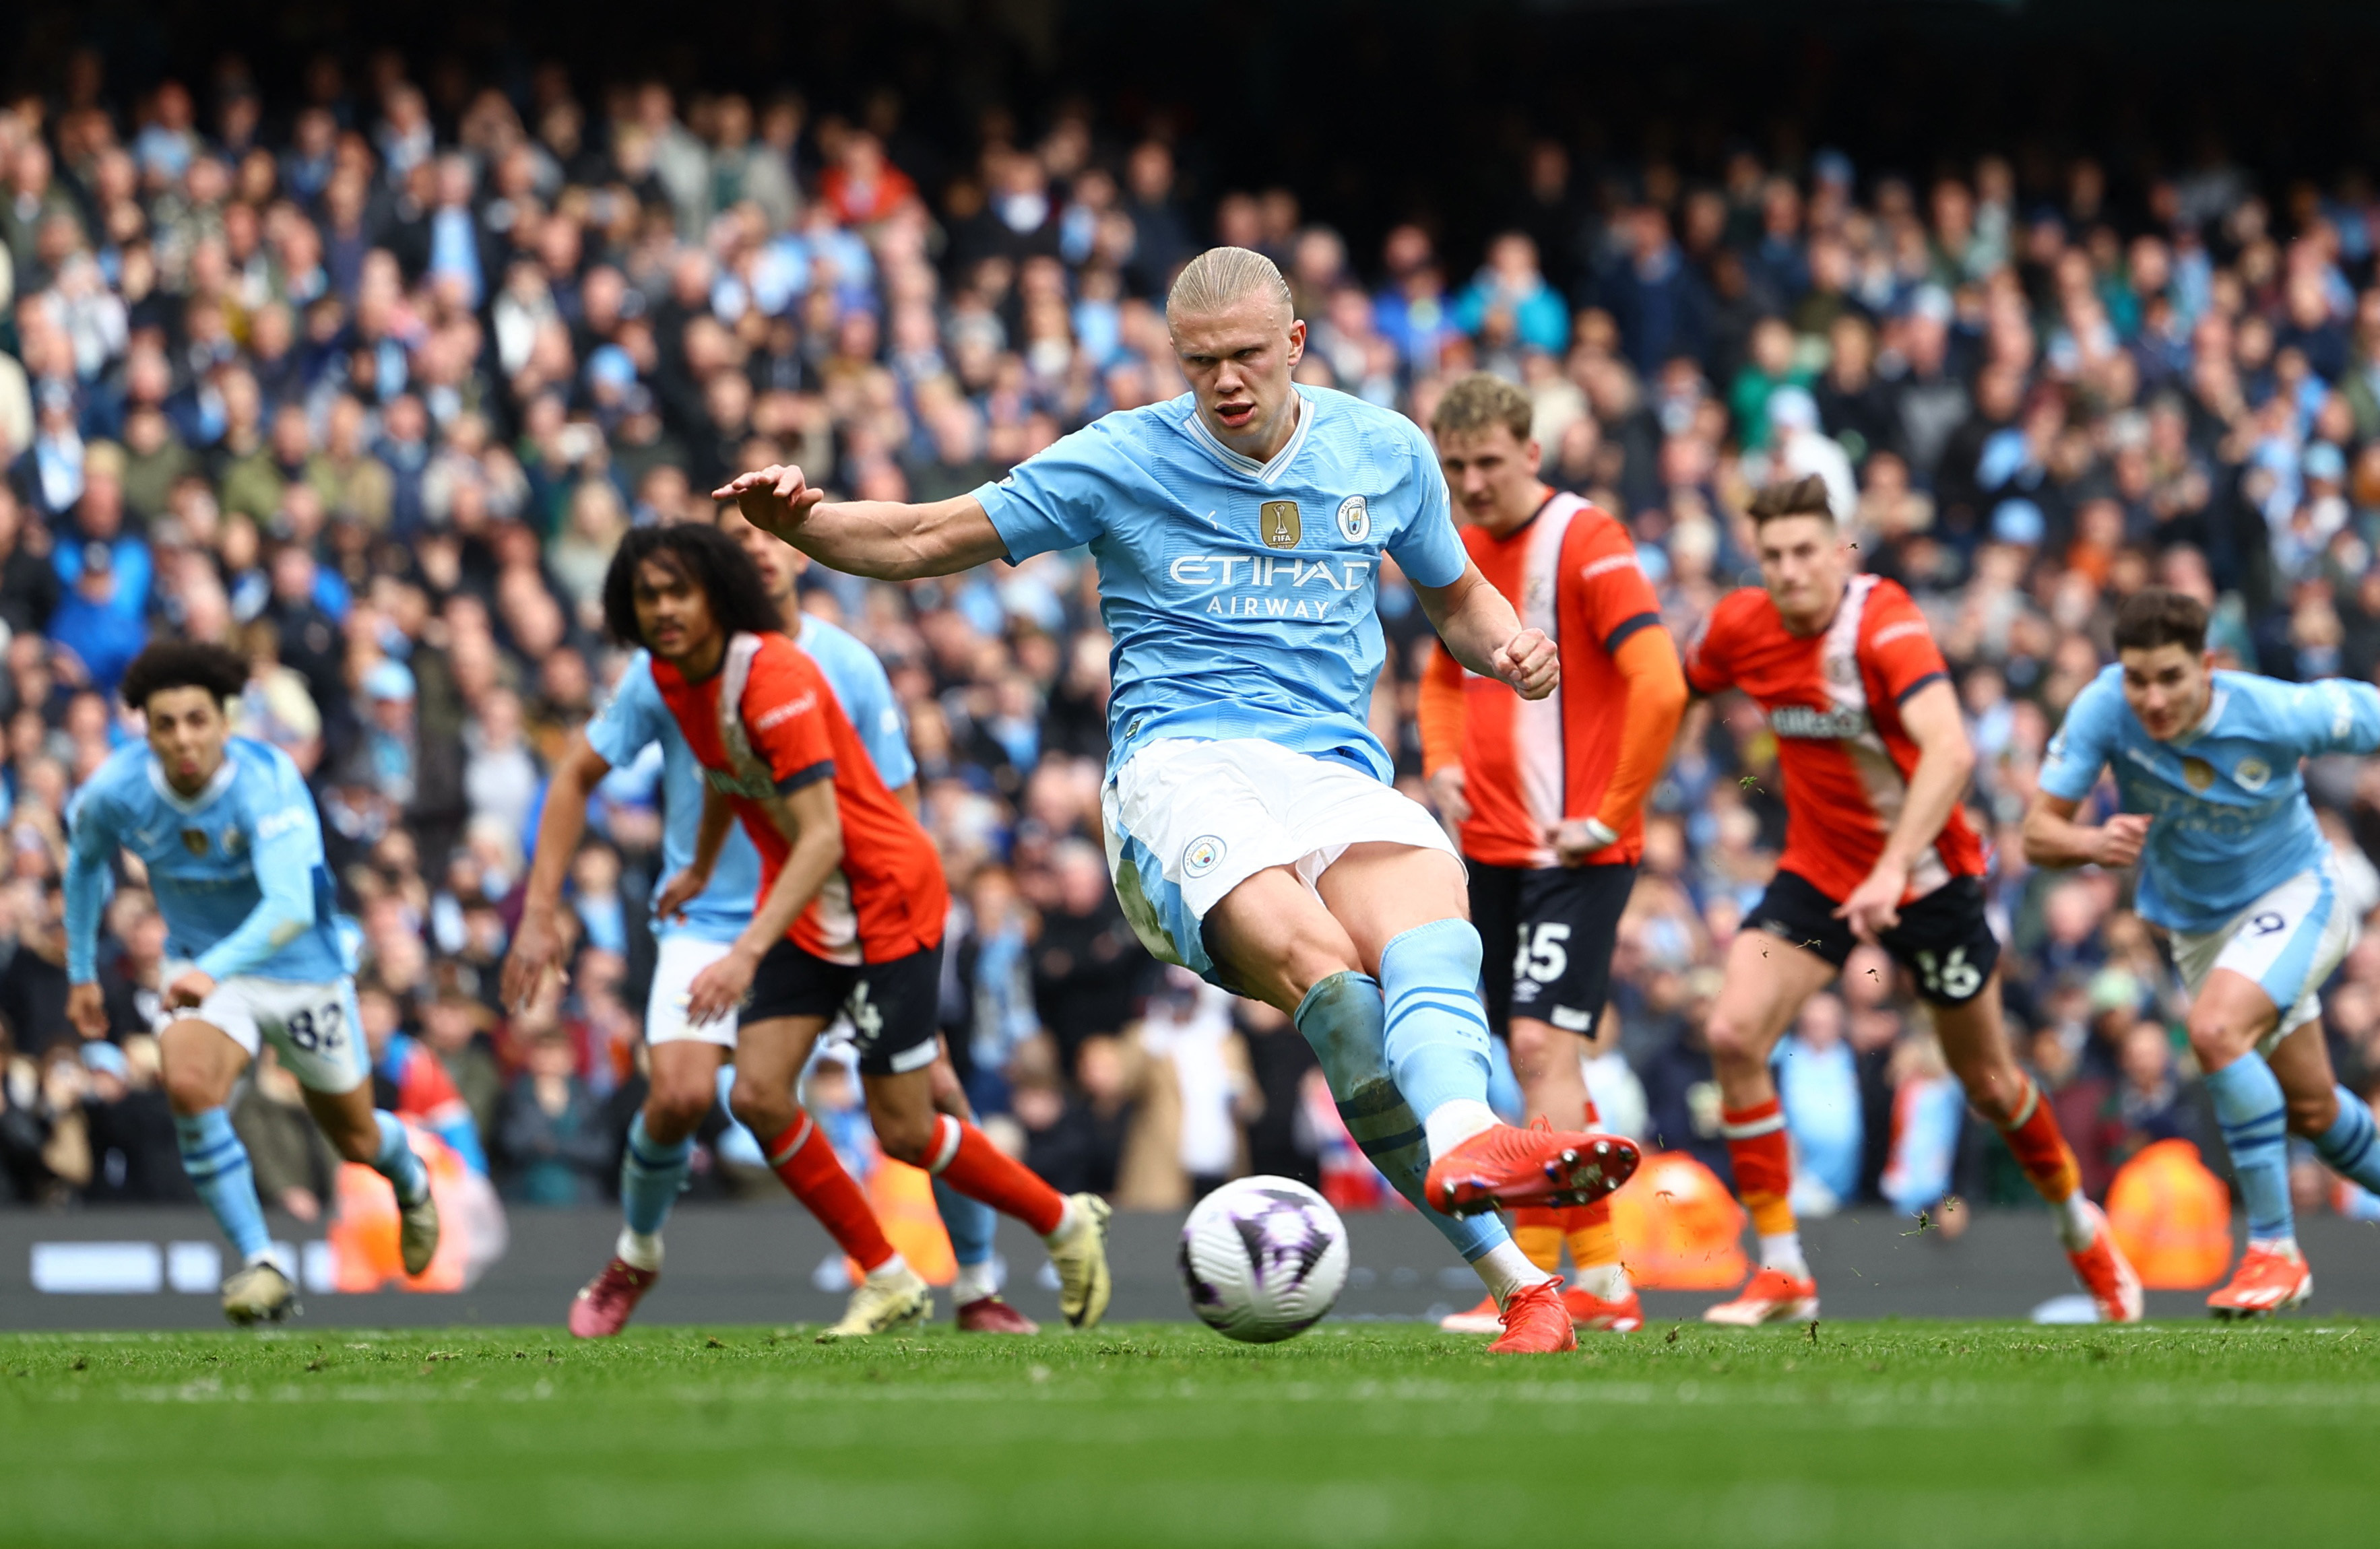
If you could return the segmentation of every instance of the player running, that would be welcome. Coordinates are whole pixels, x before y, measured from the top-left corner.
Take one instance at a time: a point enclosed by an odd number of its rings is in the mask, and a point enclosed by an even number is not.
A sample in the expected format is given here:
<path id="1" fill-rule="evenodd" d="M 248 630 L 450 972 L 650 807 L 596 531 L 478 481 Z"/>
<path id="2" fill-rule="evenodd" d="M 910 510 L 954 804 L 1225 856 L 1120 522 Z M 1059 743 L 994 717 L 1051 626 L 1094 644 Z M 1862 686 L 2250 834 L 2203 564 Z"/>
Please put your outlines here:
<path id="1" fill-rule="evenodd" d="M 294 1306 L 293 1267 L 276 1260 L 247 1154 L 225 1108 L 236 1081 L 268 1039 L 303 1088 L 307 1107 L 341 1157 L 370 1166 L 392 1182 L 399 1207 L 401 1260 L 407 1275 L 419 1275 L 433 1259 L 441 1229 L 426 1171 L 395 1116 L 374 1110 L 362 1022 L 334 920 L 335 898 L 316 807 L 294 763 L 276 747 L 229 734 L 225 705 L 243 692 L 249 672 L 244 659 L 216 645 L 162 641 L 144 649 L 124 675 L 122 698 L 146 716 L 146 744 L 120 747 L 85 782 L 69 806 L 70 854 L 65 884 L 69 1019 L 90 1037 L 105 1034 L 106 1015 L 95 973 L 95 938 L 118 847 L 140 858 L 169 933 L 163 1000 L 170 1019 L 160 1036 L 164 1077 L 185 1170 L 243 1263 L 222 1285 L 222 1308 L 236 1325 L 283 1319 Z"/>
<path id="2" fill-rule="evenodd" d="M 1745 1325 L 1815 1317 L 1819 1301 L 1789 1203 L 1791 1156 L 1768 1060 L 1779 1038 L 1807 1001 L 1837 975 L 1859 938 L 1876 941 L 1914 974 L 1948 1060 L 1977 1112 L 1997 1126 L 2034 1187 L 2051 1206 L 2070 1263 L 2106 1322 L 2137 1321 L 2142 1289 L 2096 1207 L 2080 1192 L 2078 1166 L 2037 1086 L 2014 1060 L 2001 1023 L 1997 940 L 1984 914 L 1984 849 L 1958 805 L 1974 760 L 1947 667 L 1917 607 L 1894 582 L 1853 573 L 1822 480 L 1811 478 L 1764 489 L 1750 504 L 1764 586 L 1738 589 L 1718 602 L 1686 655 L 1685 678 L 1697 694 L 1739 687 L 1763 709 L 1776 742 L 1790 821 L 1779 872 L 1731 945 L 1708 1031 L 1735 1183 L 1758 1231 L 1762 1264 L 1737 1298 L 1706 1311 L 1708 1322 Z"/>
<path id="3" fill-rule="evenodd" d="M 774 1158 L 801 1153 L 817 1131 L 791 1096 L 803 1057 L 839 1010 L 848 1014 L 869 1117 L 885 1155 L 926 1168 L 962 1193 L 1022 1220 L 1044 1239 L 1060 1280 L 1060 1309 L 1076 1328 L 1099 1323 L 1112 1292 L 1104 1247 L 1109 1206 L 1094 1194 L 1062 1195 L 1000 1150 L 969 1121 L 935 1108 L 930 1068 L 941 1053 L 935 1018 L 948 896 L 938 854 L 916 818 L 887 789 L 818 664 L 785 635 L 755 566 L 734 539 L 711 526 L 684 525 L 631 532 L 615 554 L 603 588 L 606 624 L 616 638 L 650 651 L 649 675 L 708 781 L 693 859 L 664 885 L 654 907 L 666 918 L 693 902 L 710 885 L 728 829 L 739 820 L 760 857 L 759 893 L 752 917 L 723 955 L 697 973 L 686 989 L 686 1019 L 698 1027 L 742 1008 L 730 1108 Z"/>
<path id="4" fill-rule="evenodd" d="M 2144 919 L 2166 929 L 2191 1003 L 2187 1028 L 2232 1161 L 2248 1216 L 2248 1244 L 2234 1277 L 2207 1299 L 2216 1317 L 2249 1317 L 2300 1305 L 2312 1290 L 2312 1275 L 2295 1241 L 2285 1130 L 2310 1139 L 2325 1163 L 2369 1189 L 2380 1187 L 2380 1153 L 2369 1107 L 2334 1080 L 2321 1028 L 2318 991 L 2360 935 L 2305 792 L 2299 761 L 2320 754 L 2380 752 L 2380 689 L 2346 679 L 2291 684 L 2245 672 L 2213 670 L 2204 606 L 2181 593 L 2144 588 L 2119 606 L 2113 636 L 2119 658 L 2075 697 L 2045 760 L 2023 832 L 2027 858 L 2039 865 L 2140 865 L 2135 906 Z M 2114 773 L 2121 810 L 2097 825 L 2075 821 L 2104 767 Z"/>
<path id="5" fill-rule="evenodd" d="M 1528 394 L 1506 381 L 1480 372 L 1452 383 L 1431 418 L 1439 462 L 1468 522 L 1462 539 L 1478 568 L 1560 651 L 1560 685 L 1544 700 L 1523 701 L 1496 681 L 1467 672 L 1443 649 L 1434 653 L 1421 688 L 1421 731 L 1427 780 L 1440 811 L 1456 823 L 1469 874 L 1470 914 L 1484 941 L 1485 995 L 1490 1029 L 1506 1038 L 1529 1115 L 1560 1124 L 1598 1119 L 1581 1071 L 1588 1040 L 1606 1004 L 1611 950 L 1642 851 L 1641 804 L 1663 768 L 1687 696 L 1677 652 L 1627 530 L 1608 513 L 1542 482 Z M 1608 1199 L 1586 1205 L 1515 1209 L 1514 1240 L 1541 1270 L 1554 1271 L 1567 1240 L 1578 1278 L 1562 1295 L 1576 1328 L 1630 1332 L 1643 1326 L 1642 1305 L 1621 1263 Z M 1498 1325 L 1493 1301 L 1440 1320 L 1451 1332 L 1492 1332 Z"/>
<path id="6" fill-rule="evenodd" d="M 719 1069 L 731 1058 L 738 1033 L 735 1011 L 698 1026 L 684 1009 L 693 977 L 724 954 L 749 922 L 759 879 L 759 858 L 739 829 L 729 830 L 710 887 L 677 916 L 657 919 L 658 953 L 645 1022 L 650 1091 L 631 1129 L 622 1160 L 621 1195 L 625 1221 L 612 1260 L 573 1300 L 568 1326 L 580 1338 L 616 1335 L 659 1277 L 662 1256 L 661 1229 L 688 1173 L 694 1134 L 714 1104 Z M 519 928 L 505 966 L 504 994 L 515 1004 L 530 997 L 562 949 L 557 917 L 564 878 L 584 832 L 588 794 L 615 768 L 631 764 L 657 743 L 662 750 L 665 882 L 693 860 L 703 797 L 701 771 L 652 683 L 649 654 L 639 651 L 624 670 L 618 692 L 577 738 L 558 766 L 544 805 Z M 915 808 L 915 767 L 891 685 L 874 654 L 846 632 L 800 611 L 794 594 L 801 555 L 753 528 L 731 510 L 722 523 L 754 558 L 782 620 L 819 663 L 879 773 L 897 799 Z M 861 1337 L 914 1321 L 929 1291 L 888 1242 L 869 1204 L 820 1134 L 808 1129 L 791 1155 L 770 1157 L 779 1176 L 864 1271 L 843 1318 L 828 1331 L 837 1337 Z M 962 1331 L 1029 1334 L 1037 1327 L 1001 1298 L 990 1281 L 994 1213 L 936 1179 L 933 1188 L 959 1265 L 952 1293 Z M 941 1059 L 935 1066 L 937 1106 L 967 1117 L 955 1077 Z M 808 1060 L 805 1047 L 791 1055 L 796 1071 Z"/>
<path id="7" fill-rule="evenodd" d="M 1559 677 L 1555 652 L 1465 558 L 1430 446 L 1411 421 L 1351 396 L 1292 384 L 1306 335 L 1278 268 L 1255 251 L 1219 247 L 1187 263 L 1167 298 L 1172 342 L 1194 391 L 1173 401 L 1108 415 L 973 493 L 929 504 L 823 501 L 796 467 L 771 465 L 722 487 L 753 522 L 824 563 L 861 575 L 898 580 L 1089 544 L 1115 648 L 1104 812 L 1110 863 L 1125 914 L 1154 954 L 1290 1012 L 1318 1053 L 1351 1131 L 1382 1170 L 1473 1263 L 1503 1310 L 1502 1351 L 1574 1349 L 1559 1285 L 1515 1250 L 1491 1206 L 1589 1203 L 1619 1186 L 1636 1165 L 1633 1144 L 1615 1137 L 1500 1125 L 1486 1103 L 1488 1033 L 1478 996 L 1481 950 L 1453 847 L 1427 811 L 1388 784 L 1392 766 L 1365 720 L 1384 648 L 1374 603 L 1383 556 L 1398 563 L 1458 661 L 1542 699 Z"/>

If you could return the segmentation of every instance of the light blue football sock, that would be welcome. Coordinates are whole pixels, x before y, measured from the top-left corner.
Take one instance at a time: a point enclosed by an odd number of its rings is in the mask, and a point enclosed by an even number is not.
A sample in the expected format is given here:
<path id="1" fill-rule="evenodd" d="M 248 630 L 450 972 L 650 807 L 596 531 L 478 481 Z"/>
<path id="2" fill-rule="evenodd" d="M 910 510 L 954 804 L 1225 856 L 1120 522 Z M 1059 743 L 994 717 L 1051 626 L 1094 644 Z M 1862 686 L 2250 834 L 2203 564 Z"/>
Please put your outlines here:
<path id="1" fill-rule="evenodd" d="M 2248 1215 L 2248 1233 L 2252 1240 L 2293 1240 L 2293 1212 L 2288 1187 L 2286 1104 L 2280 1084 L 2261 1055 L 2252 1051 L 2204 1078 Z"/>
<path id="2" fill-rule="evenodd" d="M 248 1153 L 234 1130 L 226 1108 L 218 1107 L 192 1115 L 175 1115 L 174 1123 L 185 1172 L 244 1263 L 252 1263 L 270 1254 L 271 1242 Z"/>
<path id="3" fill-rule="evenodd" d="M 429 1194 L 429 1181 L 425 1167 L 411 1149 L 401 1121 L 392 1113 L 375 1109 L 374 1117 L 380 1134 L 380 1145 L 371 1164 L 373 1168 L 392 1183 L 399 1204 L 407 1207 L 419 1203 Z"/>
<path id="4" fill-rule="evenodd" d="M 687 1177 L 694 1146 L 691 1135 L 669 1146 L 651 1140 L 641 1110 L 632 1121 L 622 1162 L 621 1196 L 627 1228 L 642 1236 L 659 1232 Z"/>
<path id="5" fill-rule="evenodd" d="M 1493 1120 L 1486 1103 L 1490 1070 L 1490 1035 L 1479 993 L 1483 948 L 1479 935 L 1467 920 L 1445 919 L 1408 930 L 1392 938 L 1381 951 L 1380 982 L 1385 1000 L 1384 1048 L 1387 1063 L 1406 1103 L 1426 1121 L 1446 1103 L 1459 1101 L 1476 1104 L 1483 1118 Z"/>
<path id="6" fill-rule="evenodd" d="M 997 1216 L 992 1206 L 956 1192 L 939 1174 L 932 1177 L 933 1195 L 952 1246 L 955 1263 L 962 1267 L 987 1265 L 992 1256 Z"/>
<path id="7" fill-rule="evenodd" d="M 1322 980 L 1309 991 L 1295 1012 L 1295 1024 L 1317 1054 L 1341 1117 L 1358 1145 L 1398 1192 L 1446 1237 L 1466 1262 L 1473 1262 L 1511 1240 L 1502 1220 L 1492 1213 L 1457 1217 L 1428 1207 L 1424 1184 L 1430 1158 L 1423 1126 L 1388 1068 L 1384 1039 L 1385 1009 L 1378 984 L 1368 975 L 1344 971 Z"/>
<path id="8" fill-rule="evenodd" d="M 2364 1101 L 2341 1085 L 2335 1089 L 2339 1113 L 2333 1125 L 2313 1142 L 2317 1153 L 2330 1168 L 2374 1193 L 2380 1193 L 2380 1132 L 2376 1132 L 2374 1116 Z"/>

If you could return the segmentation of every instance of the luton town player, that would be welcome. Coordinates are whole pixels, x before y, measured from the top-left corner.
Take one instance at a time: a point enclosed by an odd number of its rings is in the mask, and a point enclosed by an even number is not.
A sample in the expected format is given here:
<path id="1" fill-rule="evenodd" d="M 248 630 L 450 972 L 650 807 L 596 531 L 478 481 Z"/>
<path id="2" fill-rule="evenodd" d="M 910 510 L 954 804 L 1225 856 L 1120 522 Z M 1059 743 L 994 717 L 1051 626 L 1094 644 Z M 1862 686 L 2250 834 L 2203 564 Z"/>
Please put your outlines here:
<path id="1" fill-rule="evenodd" d="M 1505 1351 L 1574 1349 L 1559 1284 L 1514 1249 L 1492 1206 L 1591 1202 L 1624 1181 L 1638 1157 L 1624 1139 L 1500 1125 L 1488 1106 L 1488 1034 L 1478 994 L 1481 949 L 1453 847 L 1425 808 L 1392 789 L 1390 761 L 1365 720 L 1384 648 L 1375 605 L 1379 565 L 1393 557 L 1458 661 L 1540 698 L 1560 672 L 1550 641 L 1527 627 L 1463 553 L 1432 450 L 1412 422 L 1349 395 L 1293 384 L 1305 335 L 1278 268 L 1249 249 L 1220 248 L 1191 260 L 1168 295 L 1167 322 L 1191 392 L 1172 401 L 1108 415 L 975 492 L 934 503 L 825 502 L 796 467 L 774 466 L 741 475 L 722 490 L 754 523 L 840 570 L 885 578 L 920 577 L 1088 544 L 1115 649 L 1104 813 L 1111 865 L 1125 913 L 1153 953 L 1290 1012 L 1317 1052 L 1351 1131 L 1382 1170 L 1472 1261 L 1503 1309 Z"/>
<path id="2" fill-rule="evenodd" d="M 1529 395 L 1509 381 L 1480 372 L 1452 383 L 1433 414 L 1431 430 L 1451 493 L 1468 520 L 1462 536 L 1474 563 L 1560 651 L 1560 685 L 1546 699 L 1525 701 L 1438 650 L 1422 683 L 1421 728 L 1427 781 L 1442 813 L 1456 823 L 1468 868 L 1472 918 L 1484 942 L 1486 999 L 1491 1029 L 1506 1037 L 1528 1113 L 1556 1124 L 1597 1123 L 1581 1064 L 1606 1003 L 1611 951 L 1642 849 L 1641 804 L 1663 768 L 1687 696 L 1677 654 L 1627 530 L 1609 514 L 1542 482 Z M 1513 1211 L 1514 1240 L 1541 1269 L 1555 1269 L 1566 1240 L 1578 1274 L 1563 1296 L 1576 1327 L 1627 1332 L 1642 1327 L 1641 1304 L 1621 1264 L 1608 1199 L 1591 1204 Z M 1488 1301 L 1440 1321 L 1453 1331 L 1492 1332 L 1498 1309 Z"/>
<path id="3" fill-rule="evenodd" d="M 1778 874 L 1731 944 L 1708 1032 L 1736 1184 L 1760 1236 L 1761 1265 L 1736 1299 L 1706 1311 L 1708 1321 L 1743 1325 L 1815 1316 L 1819 1301 L 1789 1204 L 1791 1155 L 1768 1059 L 1783 1030 L 1840 971 L 1857 939 L 1875 940 L 1913 973 L 1949 1064 L 1977 1112 L 1998 1128 L 2026 1175 L 2052 1208 L 2070 1260 L 2105 1321 L 2134 1321 L 2141 1315 L 2141 1288 L 2098 1211 L 2080 1192 L 2078 1168 L 2038 1087 L 2013 1059 L 2001 1021 L 1997 941 L 1984 914 L 1983 847 L 1959 808 L 1973 759 L 1955 692 L 1925 619 L 1893 582 L 1853 573 L 1822 480 L 1814 477 L 1764 489 L 1751 504 L 1763 584 L 1722 598 L 1686 653 L 1686 680 L 1699 695 L 1739 687 L 1761 708 L 1776 739 L 1789 827 Z"/>
<path id="4" fill-rule="evenodd" d="M 730 828 L 739 822 L 761 859 L 754 915 L 725 953 L 696 974 L 686 991 L 686 1018 L 697 1026 L 741 1010 L 731 1108 L 774 1156 L 798 1147 L 816 1126 L 795 1107 L 792 1088 L 803 1057 L 839 1011 L 849 1015 L 869 1119 L 886 1155 L 923 1168 L 963 1194 L 1021 1219 L 1044 1239 L 1059 1278 L 1061 1312 L 1077 1328 L 1099 1322 L 1112 1291 L 1104 1247 L 1109 1207 L 1094 1194 L 1061 1195 L 963 1118 L 936 1109 L 931 1068 L 941 1053 L 936 1018 L 948 893 L 933 842 L 883 782 L 819 665 L 787 635 L 754 563 L 732 537 L 706 524 L 633 531 L 614 554 L 602 594 L 607 626 L 617 639 L 650 651 L 649 673 L 708 782 L 693 859 L 665 884 L 654 906 L 665 918 L 693 902 L 708 889 Z"/>
<path id="5" fill-rule="evenodd" d="M 688 1173 L 694 1133 L 713 1107 L 719 1070 L 731 1058 L 739 1033 L 735 1012 L 698 1025 L 686 1015 L 686 999 L 695 974 L 724 955 L 751 920 L 760 863 L 747 838 L 731 829 L 709 888 L 678 915 L 657 922 L 658 951 L 645 1023 L 650 1091 L 632 1125 L 622 1159 L 621 1197 L 625 1220 L 612 1260 L 573 1300 L 568 1327 L 581 1338 L 615 1335 L 659 1277 L 662 1260 L 662 1228 Z M 662 749 L 665 862 L 672 876 L 693 860 L 702 805 L 702 773 L 653 684 L 648 655 L 639 651 L 622 672 L 618 692 L 565 752 L 545 802 L 521 920 L 505 967 L 505 997 L 516 1005 L 532 996 L 562 949 L 556 917 L 565 877 L 584 831 L 588 796 L 613 768 L 631 763 L 655 744 Z M 793 1138 L 766 1160 L 864 1272 L 834 1336 L 863 1337 L 909 1323 L 929 1291 L 892 1246 L 868 1204 L 816 1126 L 796 1125 Z M 898 708 L 881 665 L 865 645 L 833 625 L 801 612 L 794 597 L 799 553 L 754 529 L 730 508 L 724 520 L 755 560 L 783 622 L 820 667 L 885 784 L 914 808 L 914 767 Z M 935 1194 L 957 1258 L 956 1322 L 965 1331 L 1030 1334 L 1036 1326 L 999 1297 L 990 1278 L 994 1213 L 935 1180 Z M 944 1059 L 934 1065 L 937 1106 L 966 1117 L 965 1099 Z M 806 1047 L 786 1051 L 797 1070 L 808 1055 Z"/>
<path id="6" fill-rule="evenodd" d="M 293 1267 L 275 1259 L 248 1155 L 225 1111 L 235 1083 L 268 1040 L 301 1085 L 307 1108 L 341 1156 L 376 1168 L 394 1185 L 399 1208 L 401 1263 L 419 1275 L 434 1256 L 440 1227 L 426 1172 L 394 1116 L 373 1109 L 366 1038 L 334 918 L 335 897 L 313 798 L 288 756 L 266 744 L 229 735 L 225 705 L 243 691 L 249 672 L 243 658 L 212 644 L 160 641 L 135 659 L 120 685 L 126 704 L 145 713 L 147 740 L 120 748 L 82 785 L 69 809 L 70 852 L 66 884 L 69 1018 L 88 1035 L 103 1035 L 107 1023 L 94 958 L 98 923 L 118 847 L 140 857 L 169 933 L 163 999 L 168 1019 L 161 1036 L 164 1078 L 185 1169 L 243 1262 L 221 1288 L 225 1315 L 241 1324 L 282 1319 L 294 1303 Z"/>
<path id="7" fill-rule="evenodd" d="M 2305 793 L 2300 760 L 2325 754 L 2380 752 L 2380 689 L 2342 679 L 2294 684 L 2244 672 L 2215 671 L 2205 647 L 2206 611 L 2193 598 L 2149 588 L 2127 598 L 2118 611 L 2113 636 L 2119 658 L 2076 696 L 2048 750 L 2024 830 L 2027 856 L 2040 865 L 2139 865 L 2137 906 L 2144 918 L 2167 930 L 2190 998 L 2188 1031 L 2232 1160 L 2248 1216 L 2248 1247 L 2234 1277 L 2207 1299 L 2217 1317 L 2250 1317 L 2296 1306 L 2312 1291 L 2312 1275 L 2295 1242 L 2285 1130 L 2309 1139 L 2326 1164 L 2369 1189 L 2380 1188 L 2380 1150 L 2370 1108 L 2335 1082 L 2324 1041 L 2318 989 L 2355 944 L 2360 929 Z M 2103 768 L 2113 773 L 2121 810 L 2096 825 L 2076 820 Z"/>

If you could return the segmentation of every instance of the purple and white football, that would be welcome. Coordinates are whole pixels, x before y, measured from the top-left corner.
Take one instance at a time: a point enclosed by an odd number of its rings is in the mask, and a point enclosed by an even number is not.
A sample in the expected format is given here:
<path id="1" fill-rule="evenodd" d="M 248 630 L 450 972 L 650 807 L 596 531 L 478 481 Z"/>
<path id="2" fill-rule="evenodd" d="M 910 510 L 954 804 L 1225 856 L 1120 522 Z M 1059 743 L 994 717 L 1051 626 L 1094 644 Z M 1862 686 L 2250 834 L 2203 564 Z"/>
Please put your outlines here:
<path id="1" fill-rule="evenodd" d="M 1344 1284 L 1350 1265 L 1345 1226 L 1333 1207 L 1316 1191 L 1287 1177 L 1259 1176 L 1234 1180 L 1209 1193 L 1192 1209 L 1183 1229 L 1177 1259 L 1192 1308 L 1206 1324 L 1232 1339 L 1254 1343 L 1278 1342 L 1302 1332 L 1329 1313 Z"/>

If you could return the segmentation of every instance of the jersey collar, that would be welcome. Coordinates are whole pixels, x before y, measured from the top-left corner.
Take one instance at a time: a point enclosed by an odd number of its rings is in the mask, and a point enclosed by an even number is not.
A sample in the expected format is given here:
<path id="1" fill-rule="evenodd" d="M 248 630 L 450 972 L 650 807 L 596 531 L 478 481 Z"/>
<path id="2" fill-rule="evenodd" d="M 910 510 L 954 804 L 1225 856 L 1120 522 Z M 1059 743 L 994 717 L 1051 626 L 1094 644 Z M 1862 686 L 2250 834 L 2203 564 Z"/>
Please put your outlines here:
<path id="1" fill-rule="evenodd" d="M 210 805 L 229 789 L 238 777 L 234 758 L 228 747 L 216 773 L 196 797 L 187 798 L 176 792 L 164 773 L 162 765 L 152 753 L 146 761 L 146 768 L 152 787 L 159 796 L 178 812 L 193 815 Z"/>
<path id="2" fill-rule="evenodd" d="M 1295 459 L 1319 410 L 1317 399 L 1293 382 L 1301 402 L 1298 422 L 1290 439 L 1270 461 L 1261 463 L 1226 446 L 1211 431 L 1196 413 L 1195 394 L 1191 395 L 1188 409 L 1182 421 L 1191 440 L 1229 470 L 1248 477 L 1268 487 L 1274 485 Z"/>
<path id="3" fill-rule="evenodd" d="M 2212 684 L 2208 707 L 2200 719 L 2173 741 L 2177 744 L 2191 743 L 2210 732 L 2220 720 L 2228 703 L 2228 690 L 2218 682 Z"/>

